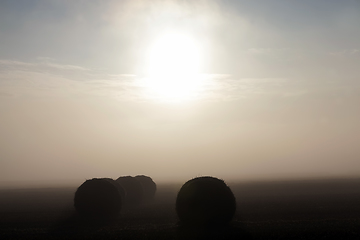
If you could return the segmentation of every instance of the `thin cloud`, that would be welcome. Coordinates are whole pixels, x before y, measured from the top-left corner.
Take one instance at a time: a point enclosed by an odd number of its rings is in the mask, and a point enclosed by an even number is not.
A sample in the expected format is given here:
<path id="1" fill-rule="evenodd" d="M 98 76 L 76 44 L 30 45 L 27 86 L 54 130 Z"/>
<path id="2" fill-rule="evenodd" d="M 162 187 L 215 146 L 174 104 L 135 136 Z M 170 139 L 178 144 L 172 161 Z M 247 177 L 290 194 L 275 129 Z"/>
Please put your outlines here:
<path id="1" fill-rule="evenodd" d="M 61 64 L 49 63 L 45 63 L 44 65 L 54 68 L 62 69 L 67 70 L 74 70 L 89 71 L 90 69 L 74 65 L 67 65 Z"/>
<path id="2" fill-rule="evenodd" d="M 149 92 L 148 86 L 144 83 L 145 77 L 132 74 L 113 74 L 103 70 L 96 70 L 80 66 L 52 63 L 33 63 L 9 60 L 0 60 L 0 86 L 2 90 L 1 97 L 28 95 L 51 96 L 52 94 L 56 96 L 77 96 L 81 95 L 92 96 L 97 96 L 115 99 L 121 101 L 133 101 L 137 102 L 150 101 L 157 101 L 161 98 L 155 93 Z M 358 91 L 352 82 L 353 87 L 349 89 L 349 80 L 342 79 L 341 81 L 314 81 L 313 79 L 293 78 L 242 78 L 236 77 L 230 74 L 204 74 L 199 76 L 203 81 L 202 85 L 191 97 L 191 101 L 234 101 L 242 99 L 256 99 L 266 97 L 283 97 L 290 98 L 303 97 L 308 94 L 320 93 L 325 91 L 329 93 L 335 92 L 339 95 L 341 91 L 345 95 L 349 92 L 354 91 Z"/>
<path id="3" fill-rule="evenodd" d="M 360 56 L 360 50 L 358 49 L 345 49 L 345 50 L 333 52 L 330 52 L 329 55 L 334 56 L 344 57 L 349 56 Z"/>
<path id="4" fill-rule="evenodd" d="M 26 62 L 16 61 L 12 60 L 0 59 L 0 65 L 7 66 L 35 66 L 35 64 Z"/>
<path id="5" fill-rule="evenodd" d="M 61 93 L 62 94 L 83 94 L 113 98 L 123 101 L 156 101 L 160 98 L 155 94 L 150 94 L 144 82 L 146 78 L 132 74 L 109 74 L 102 71 L 98 71 L 83 67 L 63 64 L 58 64 L 38 63 L 36 64 L 24 62 L 2 60 L 0 64 L 5 64 L 13 68 L 6 71 L 0 71 L 0 82 L 3 89 L 7 89 L 6 94 L 30 94 L 48 95 Z M 284 91 L 287 81 L 286 79 L 257 78 L 249 79 L 235 79 L 231 74 L 205 74 L 200 76 L 203 80 L 203 86 L 193 95 L 192 100 L 200 101 L 231 101 L 246 98 L 255 97 L 259 95 L 266 95 L 287 92 L 289 96 L 292 92 L 288 90 Z M 68 73 L 67 70 L 74 70 L 84 74 L 75 74 L 72 72 Z M 23 68 L 24 66 L 29 68 Z"/>
<path id="6" fill-rule="evenodd" d="M 18 67 L 44 67 L 44 66 L 52 68 L 67 70 L 75 70 L 88 71 L 91 69 L 80 66 L 65 64 L 61 64 L 57 63 L 49 62 L 50 58 L 39 58 L 44 62 L 27 62 L 11 60 L 4 59 L 0 59 L 0 66 L 6 66 L 15 68 Z M 43 60 L 47 59 L 46 60 L 46 61 Z"/>

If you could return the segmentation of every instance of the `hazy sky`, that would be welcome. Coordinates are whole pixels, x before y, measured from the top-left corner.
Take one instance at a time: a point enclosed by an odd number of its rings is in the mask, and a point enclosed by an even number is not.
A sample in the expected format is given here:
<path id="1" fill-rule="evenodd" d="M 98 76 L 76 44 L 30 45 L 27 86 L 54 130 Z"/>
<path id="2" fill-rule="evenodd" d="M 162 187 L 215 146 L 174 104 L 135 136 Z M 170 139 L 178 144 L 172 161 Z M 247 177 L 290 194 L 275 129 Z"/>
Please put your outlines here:
<path id="1" fill-rule="evenodd" d="M 360 0 L 333 0 L 185 1 L 26 0 L 0 0 L 0 186 L 16 182 L 46 182 L 142 174 L 151 175 L 155 181 L 182 180 L 201 175 L 213 175 L 227 180 L 250 179 L 360 176 Z"/>

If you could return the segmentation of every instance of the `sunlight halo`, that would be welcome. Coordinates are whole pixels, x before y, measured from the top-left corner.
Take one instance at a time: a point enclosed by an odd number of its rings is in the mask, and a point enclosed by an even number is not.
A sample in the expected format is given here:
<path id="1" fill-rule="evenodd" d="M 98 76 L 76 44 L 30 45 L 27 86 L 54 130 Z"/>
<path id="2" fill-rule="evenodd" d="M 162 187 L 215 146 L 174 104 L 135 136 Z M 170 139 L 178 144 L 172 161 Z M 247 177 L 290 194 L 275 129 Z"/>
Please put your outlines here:
<path id="1" fill-rule="evenodd" d="M 199 47 L 195 40 L 189 36 L 182 34 L 174 33 L 170 33 L 162 36 L 155 41 L 148 52 L 146 87 L 150 91 L 160 99 L 166 101 L 181 101 L 188 100 L 196 96 L 197 92 L 201 90 L 202 82 L 200 75 L 201 56 Z"/>

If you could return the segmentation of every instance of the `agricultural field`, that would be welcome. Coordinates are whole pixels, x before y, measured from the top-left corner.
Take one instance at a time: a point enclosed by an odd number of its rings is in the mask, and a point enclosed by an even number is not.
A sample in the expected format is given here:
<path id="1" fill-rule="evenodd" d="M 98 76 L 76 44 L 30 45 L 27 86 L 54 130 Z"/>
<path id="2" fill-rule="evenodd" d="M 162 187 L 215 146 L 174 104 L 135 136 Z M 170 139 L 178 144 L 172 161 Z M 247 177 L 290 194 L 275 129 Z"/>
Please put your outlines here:
<path id="1" fill-rule="evenodd" d="M 335 180 L 278 181 L 268 182 L 238 182 L 228 183 L 236 198 L 237 206 L 235 217 L 229 225 L 202 229 L 180 226 L 175 209 L 175 200 L 182 183 L 174 184 L 159 184 L 154 200 L 144 203 L 139 206 L 124 207 L 116 218 L 111 220 L 86 220 L 79 217 L 73 206 L 74 194 L 78 186 L 57 188 L 0 189 L 0 239 L 360 239 L 360 179 L 355 179 Z"/>

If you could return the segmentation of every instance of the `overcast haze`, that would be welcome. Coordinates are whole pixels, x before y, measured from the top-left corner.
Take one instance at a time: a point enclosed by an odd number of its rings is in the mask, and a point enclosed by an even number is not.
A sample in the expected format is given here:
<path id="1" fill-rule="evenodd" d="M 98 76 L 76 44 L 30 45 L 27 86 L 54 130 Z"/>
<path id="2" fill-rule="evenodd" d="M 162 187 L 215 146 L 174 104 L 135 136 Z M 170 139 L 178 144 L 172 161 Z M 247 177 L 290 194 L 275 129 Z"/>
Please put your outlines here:
<path id="1" fill-rule="evenodd" d="M 20 1 L 0 0 L 0 185 L 36 182 L 56 182 L 103 177 L 144 174 L 151 176 L 157 181 L 182 181 L 196 176 L 209 175 L 231 180 L 244 180 L 328 177 L 360 177 L 360 2 L 356 0 L 287 1 L 283 0 L 241 1 L 63 1 L 28 0 Z M 193 44 L 200 57 L 196 78 L 200 84 L 171 82 L 176 86 L 159 87 L 162 82 L 148 76 L 148 59 L 164 63 L 148 56 L 155 42 L 168 32 L 173 33 L 171 46 L 191 53 Z M 195 55 L 186 55 L 180 65 L 188 63 Z M 174 79 L 184 68 L 175 66 Z M 180 45 L 189 38 L 189 45 Z M 182 92 L 173 90 L 190 87 Z M 160 50 L 159 55 L 166 54 L 166 50 Z"/>

